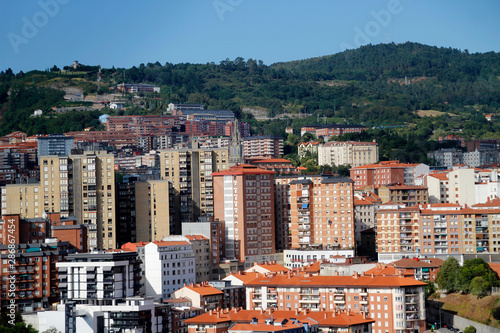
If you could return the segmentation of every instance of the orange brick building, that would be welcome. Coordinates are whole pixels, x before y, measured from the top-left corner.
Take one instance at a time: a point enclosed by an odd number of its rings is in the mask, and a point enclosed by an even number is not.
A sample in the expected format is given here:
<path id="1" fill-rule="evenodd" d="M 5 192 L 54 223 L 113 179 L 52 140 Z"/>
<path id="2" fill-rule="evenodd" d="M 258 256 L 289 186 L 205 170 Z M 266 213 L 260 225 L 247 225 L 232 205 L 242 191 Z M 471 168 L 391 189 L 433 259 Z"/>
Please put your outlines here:
<path id="1" fill-rule="evenodd" d="M 384 161 L 376 164 L 370 164 L 351 168 L 350 173 L 351 178 L 354 182 L 354 186 L 355 190 L 360 190 L 367 187 L 376 188 L 383 185 L 392 184 L 404 184 L 405 176 L 405 168 L 409 165 L 400 163 L 397 161 Z"/>
<path id="2" fill-rule="evenodd" d="M 254 310 L 271 308 L 281 310 L 309 309 L 313 311 L 351 311 L 359 313 L 365 313 L 376 321 L 373 326 L 373 332 L 385 333 L 421 332 L 425 331 L 425 302 L 424 289 L 426 283 L 410 278 L 399 276 L 387 276 L 361 275 L 355 274 L 351 276 L 313 276 L 309 274 L 296 274 L 289 272 L 285 274 L 268 274 L 246 283 L 247 291 L 247 309 Z"/>
<path id="3" fill-rule="evenodd" d="M 290 199 L 290 223 L 289 232 L 291 236 L 291 249 L 319 248 L 328 249 L 354 249 L 355 245 L 354 228 L 354 196 L 353 181 L 345 177 L 316 175 L 297 178 L 289 183 Z"/>
<path id="4" fill-rule="evenodd" d="M 214 218 L 225 222 L 225 258 L 237 259 L 241 262 L 245 262 L 245 256 L 252 256 L 259 255 L 266 256 L 275 253 L 274 207 L 274 184 L 273 180 L 275 172 L 261 169 L 252 165 L 242 164 L 223 171 L 212 173 L 214 185 Z"/>
<path id="5" fill-rule="evenodd" d="M 316 332 L 320 330 L 324 332 L 350 332 L 355 333 L 372 332 L 373 319 L 361 314 L 345 311 L 341 312 L 329 311 L 319 311 L 313 312 L 306 309 L 302 311 L 297 310 L 293 311 L 284 310 L 286 311 L 270 309 L 266 311 L 260 310 L 242 310 L 238 308 L 224 310 L 212 311 L 184 321 L 188 326 L 188 333 L 194 333 L 201 332 L 212 333 L 243 332 Z"/>

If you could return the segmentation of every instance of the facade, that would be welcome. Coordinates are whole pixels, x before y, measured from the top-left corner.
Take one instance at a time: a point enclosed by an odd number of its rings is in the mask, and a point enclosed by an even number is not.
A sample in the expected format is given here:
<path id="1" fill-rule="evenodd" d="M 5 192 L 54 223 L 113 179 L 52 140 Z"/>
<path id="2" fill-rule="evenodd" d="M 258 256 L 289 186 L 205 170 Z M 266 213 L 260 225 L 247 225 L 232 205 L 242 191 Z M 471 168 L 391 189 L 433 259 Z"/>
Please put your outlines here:
<path id="1" fill-rule="evenodd" d="M 373 327 L 374 332 L 406 332 L 409 328 L 415 332 L 425 332 L 425 301 L 424 290 L 426 283 L 410 278 L 391 276 L 370 276 L 355 274 L 351 276 L 313 276 L 306 274 L 269 274 L 246 283 L 247 293 L 247 310 L 269 309 L 282 310 L 308 309 L 312 311 L 339 311 L 348 310 L 359 313 L 363 312 L 375 320 Z"/>
<path id="2" fill-rule="evenodd" d="M 379 260 L 383 262 L 391 261 L 407 257 L 416 257 L 420 254 L 421 236 L 421 232 L 419 224 L 419 207 L 406 207 L 400 204 L 387 204 L 379 206 L 377 214 L 376 231 L 376 244 Z M 397 256 L 390 256 L 395 254 Z"/>
<path id="3" fill-rule="evenodd" d="M 244 262 L 247 256 L 258 255 L 270 255 L 275 253 L 274 242 L 275 238 L 274 223 L 274 172 L 257 168 L 257 167 L 245 164 L 232 167 L 230 169 L 218 172 L 212 174 L 214 183 L 214 217 L 225 223 L 225 257 Z"/>
<path id="4" fill-rule="evenodd" d="M 455 167 L 455 168 L 441 172 L 436 172 L 428 174 L 423 180 L 428 188 L 429 194 L 429 203 L 455 203 L 463 206 L 467 204 L 469 205 L 477 203 L 476 198 L 476 173 L 474 169 L 468 168 Z M 491 195 L 496 196 L 495 192 L 485 193 L 486 197 L 481 197 L 485 199 Z M 481 185 L 478 184 L 477 189 L 482 189 Z M 489 189 L 496 189 L 495 184 Z M 485 182 L 494 184 L 496 182 Z"/>
<path id="5" fill-rule="evenodd" d="M 186 235 L 186 237 L 191 244 L 195 257 L 195 265 L 196 279 L 195 283 L 199 283 L 210 280 L 211 267 L 210 252 L 210 240 L 208 237 L 201 235 Z"/>
<path id="6" fill-rule="evenodd" d="M 358 249 L 358 253 L 361 248 L 366 248 L 368 244 L 364 244 L 362 241 L 362 232 L 369 229 L 376 227 L 376 213 L 380 204 L 383 202 L 378 196 L 371 192 L 365 193 L 358 193 L 354 195 L 354 229 L 356 237 L 356 248 Z"/>
<path id="7" fill-rule="evenodd" d="M 171 230 L 175 230 L 175 226 L 170 218 L 170 211 L 172 203 L 170 199 L 172 190 L 171 183 L 167 180 L 145 180 L 135 182 L 135 211 L 136 231 L 135 229 L 136 240 L 145 242 L 162 240 L 160 239 L 171 234 Z"/>
<path id="8" fill-rule="evenodd" d="M 431 204 L 408 208 L 401 205 L 382 205 L 377 214 L 377 249 L 380 262 L 390 262 L 407 257 L 418 257 L 419 255 L 444 259 L 450 256 L 454 256 L 461 262 L 466 255 L 491 255 L 499 252 L 500 236 L 495 232 L 499 223 L 500 209 L 493 203 L 481 204 L 470 207 L 463 207 L 457 204 L 445 203 L 442 204 Z"/>
<path id="9" fill-rule="evenodd" d="M 102 251 L 68 255 L 65 262 L 61 262 L 56 264 L 59 276 L 59 285 L 60 299 L 63 304 L 69 300 L 78 304 L 105 305 L 112 305 L 118 301 L 124 301 L 126 298 L 138 295 L 140 287 L 140 263 L 136 252 L 107 252 Z"/>
<path id="10" fill-rule="evenodd" d="M 378 195 L 383 203 L 391 202 L 397 204 L 404 204 L 409 207 L 421 204 L 428 204 L 428 188 L 424 186 L 395 185 L 384 185 L 379 187 L 378 191 Z"/>
<path id="11" fill-rule="evenodd" d="M 48 239 L 47 242 L 32 244 L 16 244 L 14 249 L 15 251 L 15 258 L 9 254 L 8 242 L 0 246 L 0 304 L 2 309 L 7 307 L 13 298 L 8 297 L 9 283 L 15 283 L 15 303 L 18 310 L 22 312 L 30 312 L 49 308 L 53 303 L 57 302 L 59 298 L 58 291 L 58 272 L 56 268 L 56 263 L 63 261 L 71 250 L 68 242 L 59 242 L 53 239 Z M 13 274 L 15 274 L 15 281 L 8 278 Z M 15 259 L 15 264 L 11 267 L 11 259 Z"/>
<path id="12" fill-rule="evenodd" d="M 180 288 L 186 284 L 194 283 L 195 279 L 195 259 L 192 247 L 185 237 L 181 236 L 172 236 L 164 238 L 168 240 L 146 243 L 128 243 L 123 245 L 122 248 L 129 251 L 137 251 L 142 262 L 144 286 L 144 291 L 146 296 L 150 296 L 156 299 L 168 298 L 172 292 Z"/>
<path id="13" fill-rule="evenodd" d="M 244 138 L 243 145 L 243 153 L 245 158 L 259 157 L 263 157 L 280 158 L 283 154 L 283 138 L 280 136 L 270 135 L 272 136 L 256 136 L 248 137 Z"/>
<path id="14" fill-rule="evenodd" d="M 290 189 L 290 225 L 289 230 L 291 237 L 291 249 L 307 249 L 354 250 L 355 243 L 354 232 L 354 196 L 353 181 L 349 178 L 333 176 L 315 176 L 299 177 L 289 183 Z"/>
<path id="15" fill-rule="evenodd" d="M 298 150 L 298 156 L 302 158 L 305 157 L 308 152 L 313 156 L 318 155 L 318 151 L 320 144 L 320 142 L 302 142 L 297 145 Z"/>
<path id="16" fill-rule="evenodd" d="M 193 284 L 187 285 L 177 290 L 171 294 L 171 298 L 187 298 L 191 301 L 193 306 L 203 308 L 201 309 L 205 312 L 219 308 L 222 308 L 223 301 L 223 297 L 224 293 L 220 290 L 211 286 L 206 282 L 201 284 Z"/>
<path id="17" fill-rule="evenodd" d="M 309 311 L 307 308 L 301 311 L 297 310 L 280 310 L 270 309 L 266 311 L 256 310 L 244 310 L 237 308 L 231 309 L 222 309 L 202 314 L 186 321 L 189 333 L 194 333 L 202 331 L 208 333 L 245 332 L 273 332 L 308 333 L 325 332 L 360 333 L 365 332 L 367 333 L 376 332 L 371 328 L 375 320 L 362 314 L 346 311 Z"/>
<path id="18" fill-rule="evenodd" d="M 435 160 L 437 165 L 442 166 L 451 167 L 457 165 L 463 164 L 463 152 L 461 149 L 453 148 L 443 148 L 427 154 L 427 158 Z"/>
<path id="19" fill-rule="evenodd" d="M 40 160 L 40 156 L 53 155 L 58 155 L 67 156 L 71 154 L 71 151 L 74 147 L 74 138 L 64 135 L 50 135 L 43 137 L 38 137 L 37 141 L 38 145 L 38 157 Z"/>
<path id="20" fill-rule="evenodd" d="M 331 137 L 335 136 L 339 136 L 348 133 L 356 133 L 365 131 L 366 127 L 359 125 L 351 125 L 329 124 L 323 125 L 313 125 L 305 126 L 301 128 L 301 137 L 306 133 L 310 133 L 315 135 L 317 137 L 323 137 L 325 141 L 328 141 Z"/>
<path id="21" fill-rule="evenodd" d="M 471 152 L 467 152 L 463 153 L 463 163 L 471 167 L 477 167 L 485 165 L 500 164 L 500 152 L 496 149 L 483 149 L 479 150 L 477 149 Z"/>
<path id="22" fill-rule="evenodd" d="M 320 262 L 323 263 L 332 262 L 336 262 L 345 263 L 346 258 L 353 258 L 355 253 L 353 249 L 338 249 L 334 250 L 330 249 L 311 249 L 306 251 L 298 249 L 288 249 L 284 251 L 284 265 L 287 269 L 291 269 L 305 267 L 314 263 Z"/>
<path id="23" fill-rule="evenodd" d="M 350 173 L 351 178 L 354 182 L 354 190 L 361 190 L 369 188 L 373 189 L 383 185 L 394 184 L 404 184 L 405 176 L 405 168 L 409 165 L 400 163 L 398 161 L 384 161 L 379 163 L 360 166 L 351 168 Z"/>
<path id="24" fill-rule="evenodd" d="M 377 142 L 355 142 L 351 141 L 347 142 L 337 142 L 333 141 L 324 144 L 320 144 L 317 149 L 318 155 L 318 165 L 350 165 L 351 167 L 355 167 L 364 165 L 377 163 L 379 159 L 379 150 Z"/>
<path id="25" fill-rule="evenodd" d="M 42 217 L 44 213 L 59 212 L 61 217 L 75 216 L 78 221 L 87 226 L 88 232 L 88 248 L 114 248 L 116 244 L 115 197 L 113 164 L 113 155 L 98 151 L 78 151 L 78 154 L 73 154 L 69 156 L 42 156 L 40 160 L 40 182 L 31 184 L 10 184 L 2 188 L 2 215 L 19 214 L 21 218 L 35 218 Z"/>
<path id="26" fill-rule="evenodd" d="M 37 313 L 38 321 L 38 330 L 43 332 L 54 328 L 60 332 L 65 331 L 83 333 L 106 332 L 118 332 L 122 331 L 131 332 L 144 332 L 161 333 L 170 331 L 170 316 L 168 307 L 164 305 L 156 304 L 152 298 L 132 297 L 128 297 L 123 301 L 116 301 L 111 305 L 109 304 L 101 305 L 78 303 L 69 301 L 64 304 L 57 305 L 57 310 L 53 311 L 45 311 Z"/>
<path id="27" fill-rule="evenodd" d="M 149 93 L 154 92 L 159 93 L 161 88 L 154 85 L 146 84 L 127 84 L 123 83 L 117 85 L 117 89 L 124 92 L 134 93 L 143 92 L 147 92 Z"/>
<path id="28" fill-rule="evenodd" d="M 227 169 L 229 165 L 229 153 L 228 148 L 222 148 L 220 149 L 170 149 L 160 151 L 160 167 L 162 179 L 167 180 L 171 182 L 174 190 L 173 203 L 173 210 L 170 216 L 171 226 L 176 226 L 170 229 L 171 234 L 181 234 L 180 222 L 186 222 L 197 221 L 199 217 L 204 216 L 210 217 L 214 216 L 214 189 L 212 173 L 221 170 Z"/>
<path id="29" fill-rule="evenodd" d="M 407 164 L 404 171 L 404 184 L 412 186 L 413 185 L 419 185 L 417 184 L 416 184 L 416 180 L 421 177 L 421 176 L 429 173 L 429 166 L 425 164 L 421 163 L 417 163 L 413 164 Z"/>

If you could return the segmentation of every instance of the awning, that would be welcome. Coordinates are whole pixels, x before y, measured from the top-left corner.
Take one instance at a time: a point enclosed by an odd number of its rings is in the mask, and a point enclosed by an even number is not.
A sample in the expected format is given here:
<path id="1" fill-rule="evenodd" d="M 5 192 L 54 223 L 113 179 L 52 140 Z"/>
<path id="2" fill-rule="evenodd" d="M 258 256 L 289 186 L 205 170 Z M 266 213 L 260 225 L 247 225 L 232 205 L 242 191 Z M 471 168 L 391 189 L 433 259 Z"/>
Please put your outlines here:
<path id="1" fill-rule="evenodd" d="M 308 203 L 304 203 L 303 205 L 302 203 L 302 209 L 306 209 L 310 206 L 309 205 Z"/>
<path id="2" fill-rule="evenodd" d="M 429 268 L 422 268 L 422 271 L 425 272 L 429 272 Z"/>
<path id="3" fill-rule="evenodd" d="M 477 247 L 477 251 L 483 251 L 484 250 L 483 247 Z"/>

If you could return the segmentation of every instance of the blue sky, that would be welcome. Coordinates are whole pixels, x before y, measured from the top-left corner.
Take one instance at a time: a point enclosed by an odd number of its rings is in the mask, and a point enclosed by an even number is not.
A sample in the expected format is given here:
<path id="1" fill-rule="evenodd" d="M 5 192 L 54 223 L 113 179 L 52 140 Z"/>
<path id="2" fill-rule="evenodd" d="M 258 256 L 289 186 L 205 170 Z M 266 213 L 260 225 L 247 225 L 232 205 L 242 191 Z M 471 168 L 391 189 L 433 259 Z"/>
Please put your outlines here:
<path id="1" fill-rule="evenodd" d="M 129 67 L 149 62 L 194 63 L 219 62 L 227 58 L 232 59 L 239 57 L 263 60 L 265 64 L 302 59 L 337 53 L 344 49 L 369 43 L 400 42 L 410 41 L 477 52 L 500 51 L 500 1 L 432 0 L 341 0 L 154 0 L 133 1 L 125 0 L 28 0 L 18 1 L 0 0 L 0 71 L 11 67 L 15 72 L 69 65 L 76 59 L 82 64 L 122 67 Z"/>

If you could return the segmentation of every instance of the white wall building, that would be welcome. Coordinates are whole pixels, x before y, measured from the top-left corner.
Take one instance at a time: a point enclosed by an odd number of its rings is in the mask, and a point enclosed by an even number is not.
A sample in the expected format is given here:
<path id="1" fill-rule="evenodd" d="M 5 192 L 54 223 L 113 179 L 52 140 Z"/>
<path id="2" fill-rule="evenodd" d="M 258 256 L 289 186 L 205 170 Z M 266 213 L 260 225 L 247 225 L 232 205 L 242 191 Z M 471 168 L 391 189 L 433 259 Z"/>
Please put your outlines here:
<path id="1" fill-rule="evenodd" d="M 284 266 L 289 269 L 306 266 L 314 262 L 326 260 L 332 262 L 338 262 L 339 258 L 334 256 L 342 256 L 344 257 L 343 261 L 345 262 L 345 258 L 349 258 L 354 257 L 354 250 L 284 250 Z"/>
<path id="2" fill-rule="evenodd" d="M 377 142 L 337 142 L 329 142 L 318 146 L 318 165 L 351 165 L 351 167 L 355 167 L 363 165 L 377 163 L 379 158 L 379 150 Z"/>
<path id="3" fill-rule="evenodd" d="M 160 241 L 145 243 L 126 243 L 121 247 L 128 250 L 137 251 L 142 262 L 143 290 L 146 296 L 153 296 L 155 299 L 168 298 L 170 294 L 187 284 L 194 283 L 196 279 L 195 258 L 192 246 L 186 237 L 182 236 L 167 236 Z"/>
<path id="4" fill-rule="evenodd" d="M 141 333 L 149 331 L 148 326 L 150 327 L 150 332 L 164 332 L 164 326 L 167 322 L 163 316 L 158 314 L 153 298 L 131 297 L 122 302 L 111 305 L 100 305 L 76 304 L 72 310 L 75 315 L 74 320 L 69 323 L 79 333 L 106 332 L 104 333 L 118 332 Z M 45 331 L 52 327 L 56 328 L 60 332 L 66 332 L 66 327 L 65 304 L 59 304 L 56 311 L 50 311 L 38 312 L 38 326 L 33 327 L 41 332 Z M 139 321 L 139 317 L 145 319 Z"/>

